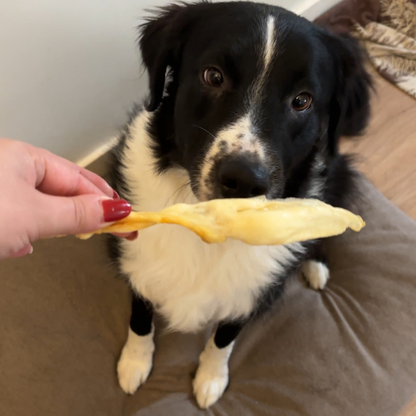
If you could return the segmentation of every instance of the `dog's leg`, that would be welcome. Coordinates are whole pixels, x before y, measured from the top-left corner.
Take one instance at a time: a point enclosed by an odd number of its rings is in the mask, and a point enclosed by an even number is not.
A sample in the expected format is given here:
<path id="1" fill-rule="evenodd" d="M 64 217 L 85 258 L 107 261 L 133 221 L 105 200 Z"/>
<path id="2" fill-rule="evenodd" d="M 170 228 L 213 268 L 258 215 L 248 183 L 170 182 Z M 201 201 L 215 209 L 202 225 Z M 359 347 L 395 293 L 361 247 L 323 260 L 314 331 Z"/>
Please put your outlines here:
<path id="1" fill-rule="evenodd" d="M 154 347 L 153 334 L 154 336 L 154 328 L 152 323 L 153 309 L 151 304 L 133 293 L 132 312 L 127 341 L 122 351 L 117 368 L 119 383 L 124 392 L 131 394 L 135 393 L 139 386 L 145 382 L 148 377 L 152 367 Z"/>
<path id="2" fill-rule="evenodd" d="M 322 247 L 322 243 L 319 241 L 310 249 L 308 258 L 303 262 L 302 267 L 302 273 L 306 281 L 310 287 L 316 290 L 322 290 L 325 286 L 328 280 L 329 280 L 330 274 L 325 255 L 324 255 Z"/>
<path id="3" fill-rule="evenodd" d="M 200 362 L 193 384 L 193 388 L 196 399 L 200 407 L 204 409 L 215 403 L 222 395 L 228 384 L 229 379 L 228 362 L 234 345 L 234 341 L 244 325 L 244 322 L 226 322 L 220 323 L 215 333 L 209 340 L 205 348 L 200 357 Z"/>

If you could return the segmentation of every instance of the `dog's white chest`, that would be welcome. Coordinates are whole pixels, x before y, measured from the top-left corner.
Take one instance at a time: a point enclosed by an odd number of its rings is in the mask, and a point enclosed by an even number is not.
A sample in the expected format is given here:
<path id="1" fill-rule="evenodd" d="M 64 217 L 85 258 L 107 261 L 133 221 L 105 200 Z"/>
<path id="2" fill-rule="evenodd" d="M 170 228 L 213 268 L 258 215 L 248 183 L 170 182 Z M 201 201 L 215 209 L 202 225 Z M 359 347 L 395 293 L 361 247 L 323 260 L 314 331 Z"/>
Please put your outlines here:
<path id="1" fill-rule="evenodd" d="M 133 243 L 125 242 L 126 253 L 122 262 L 123 271 L 127 272 L 135 289 L 146 298 L 151 301 L 168 321 L 171 327 L 183 331 L 191 331 L 196 330 L 210 321 L 241 317 L 251 313 L 262 288 L 272 283 L 280 268 L 293 257 L 286 247 L 252 247 L 238 241 L 228 241 L 222 244 L 209 245 L 201 241 L 199 237 L 183 227 L 170 225 L 160 225 L 141 232 L 138 240 Z"/>
<path id="2" fill-rule="evenodd" d="M 123 254 L 120 259 L 122 271 L 128 275 L 133 286 L 139 293 L 153 303 L 166 319 L 172 328 L 184 331 L 194 331 L 211 321 L 218 321 L 246 316 L 251 313 L 263 288 L 271 284 L 277 284 L 276 277 L 294 257 L 290 250 L 283 246 L 250 246 L 238 241 L 230 240 L 224 243 L 208 245 L 192 232 L 183 227 L 174 225 L 157 225 L 140 232 L 139 239 L 133 242 L 123 241 Z M 134 210 L 155 211 L 178 202 L 196 203 L 196 200 L 188 185 L 189 177 L 180 170 L 170 170 L 161 176 L 155 173 L 153 156 L 148 146 L 148 137 L 143 127 L 146 121 L 146 114 L 137 117 L 131 128 L 132 137 L 123 157 L 124 167 L 123 174 L 129 187 Z"/>

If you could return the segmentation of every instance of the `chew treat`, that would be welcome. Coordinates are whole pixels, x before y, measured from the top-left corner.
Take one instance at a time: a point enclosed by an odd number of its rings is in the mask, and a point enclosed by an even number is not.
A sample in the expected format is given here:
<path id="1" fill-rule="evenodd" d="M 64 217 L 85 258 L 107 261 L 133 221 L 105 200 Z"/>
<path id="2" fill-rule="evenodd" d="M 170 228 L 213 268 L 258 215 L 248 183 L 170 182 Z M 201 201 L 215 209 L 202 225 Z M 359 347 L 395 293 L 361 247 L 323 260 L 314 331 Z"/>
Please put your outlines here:
<path id="1" fill-rule="evenodd" d="M 188 228 L 199 236 L 207 243 L 220 243 L 230 238 L 240 240 L 251 245 L 279 245 L 338 235 L 350 228 L 357 232 L 366 226 L 362 218 L 344 209 L 336 208 L 315 199 L 298 199 L 268 200 L 264 197 L 247 199 L 221 199 L 198 203 L 193 205 L 179 204 L 171 206 L 158 212 L 133 212 L 127 217 L 93 233 L 78 235 L 80 239 L 87 239 L 94 234 L 107 233 L 122 233 L 145 229 L 156 224 L 177 224 Z"/>

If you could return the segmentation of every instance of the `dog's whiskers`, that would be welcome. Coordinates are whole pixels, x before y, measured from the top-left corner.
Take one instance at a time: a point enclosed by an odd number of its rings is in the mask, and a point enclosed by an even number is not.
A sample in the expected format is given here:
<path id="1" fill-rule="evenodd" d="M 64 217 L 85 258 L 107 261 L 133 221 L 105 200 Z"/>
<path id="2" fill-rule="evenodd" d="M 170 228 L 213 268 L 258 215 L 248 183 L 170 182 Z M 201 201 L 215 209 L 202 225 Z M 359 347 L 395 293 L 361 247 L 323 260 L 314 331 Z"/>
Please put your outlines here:
<path id="1" fill-rule="evenodd" d="M 207 133 L 215 139 L 217 138 L 210 132 L 204 128 L 195 124 L 194 124 L 191 126 L 198 128 Z"/>
<path id="2" fill-rule="evenodd" d="M 169 203 L 169 202 L 173 197 L 173 203 L 175 203 L 176 202 L 179 195 L 182 190 L 186 187 L 190 185 L 190 181 L 186 183 L 177 188 L 173 193 L 167 200 L 164 206 L 165 207 L 167 207 Z"/>

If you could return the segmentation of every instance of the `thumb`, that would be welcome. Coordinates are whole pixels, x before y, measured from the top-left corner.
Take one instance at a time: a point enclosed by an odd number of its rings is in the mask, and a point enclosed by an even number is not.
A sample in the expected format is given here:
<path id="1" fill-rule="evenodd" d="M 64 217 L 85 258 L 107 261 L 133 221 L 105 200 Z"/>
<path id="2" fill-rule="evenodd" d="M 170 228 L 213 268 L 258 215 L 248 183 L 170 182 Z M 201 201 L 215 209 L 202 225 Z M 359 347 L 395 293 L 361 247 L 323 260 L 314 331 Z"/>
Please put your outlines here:
<path id="1" fill-rule="evenodd" d="M 37 210 L 35 219 L 37 223 L 38 234 L 38 238 L 91 232 L 103 227 L 108 223 L 124 218 L 130 214 L 131 210 L 131 206 L 127 201 L 119 199 L 111 199 L 107 197 L 91 194 L 72 197 L 62 197 L 42 195 L 42 203 L 37 205 Z"/>

